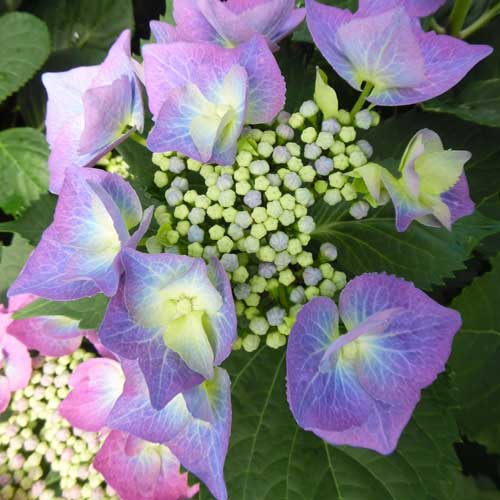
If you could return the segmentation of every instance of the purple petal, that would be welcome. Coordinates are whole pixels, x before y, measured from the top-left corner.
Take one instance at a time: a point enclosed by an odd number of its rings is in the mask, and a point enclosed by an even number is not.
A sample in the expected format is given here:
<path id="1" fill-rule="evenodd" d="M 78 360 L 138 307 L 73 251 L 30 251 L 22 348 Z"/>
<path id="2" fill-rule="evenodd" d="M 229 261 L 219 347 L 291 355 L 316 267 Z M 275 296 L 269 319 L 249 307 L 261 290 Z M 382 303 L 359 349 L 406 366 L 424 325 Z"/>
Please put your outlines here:
<path id="1" fill-rule="evenodd" d="M 456 311 L 443 307 L 405 280 L 383 274 L 365 274 L 351 281 L 341 294 L 339 307 L 342 320 L 349 329 L 365 325 L 365 333 L 357 339 L 359 354 L 356 364 L 358 379 L 367 392 L 375 398 L 382 401 L 401 404 L 419 398 L 421 389 L 431 384 L 440 372 L 444 371 L 446 362 L 450 354 L 452 341 L 461 324 L 460 316 Z M 396 310 L 382 331 L 369 327 L 372 318 L 387 310 Z M 413 398 L 410 392 L 414 392 Z"/>
<path id="2" fill-rule="evenodd" d="M 142 130 L 143 124 L 143 110 L 140 86 L 133 69 L 130 50 L 130 31 L 126 30 L 120 36 L 113 46 L 104 62 L 99 66 L 80 68 L 66 72 L 44 74 L 42 79 L 49 96 L 47 111 L 47 137 L 51 150 L 49 165 L 51 175 L 50 188 L 52 192 L 59 194 L 67 167 L 80 167 L 93 166 L 98 159 L 128 137 L 124 130 L 127 125 Z"/>
<path id="3" fill-rule="evenodd" d="M 61 316 L 43 316 L 39 317 L 20 320 L 15 320 L 8 326 L 8 332 L 19 340 L 29 349 L 37 350 L 41 355 L 57 357 L 67 355 L 72 353 L 80 346 L 83 336 L 87 332 L 79 329 L 79 321 Z"/>
<path id="4" fill-rule="evenodd" d="M 180 466 L 179 462 L 169 449 L 160 445 L 153 445 L 122 432 L 113 431 L 108 436 L 104 444 L 94 459 L 93 465 L 104 477 L 109 484 L 120 496 L 124 500 L 176 500 L 186 498 L 192 498 L 198 491 L 198 485 L 190 487 L 187 481 L 187 473 L 180 473 Z"/>
<path id="5" fill-rule="evenodd" d="M 201 11 L 198 6 L 198 0 L 174 0 L 174 17 L 176 25 L 176 30 L 179 40 L 195 42 L 221 43 L 222 42 L 215 28 L 210 24 Z"/>
<path id="6" fill-rule="evenodd" d="M 156 409 L 151 405 L 144 377 L 135 362 L 125 362 L 126 383 L 123 394 L 116 403 L 107 421 L 109 427 L 125 431 L 140 438 L 167 446 L 175 455 L 186 469 L 195 474 L 208 486 L 214 496 L 219 499 L 227 499 L 223 475 L 223 467 L 228 445 L 231 423 L 230 384 L 229 377 L 224 370 L 216 368 L 214 378 L 187 392 L 186 396 L 179 394 L 161 410 Z"/>
<path id="7" fill-rule="evenodd" d="M 337 357 L 329 371 L 319 370 L 324 355 L 338 334 L 338 315 L 335 303 L 329 299 L 317 298 L 305 305 L 299 313 L 289 338 L 287 353 L 287 389 L 288 401 L 293 414 L 299 425 L 308 430 L 317 428 L 340 431 L 361 425 L 368 417 L 374 406 L 373 400 L 363 389 L 357 380 L 354 368 Z"/>
<path id="8" fill-rule="evenodd" d="M 437 11 L 447 0 L 359 0 L 359 6 L 358 13 L 365 15 L 373 15 L 392 8 L 403 6 L 411 17 L 426 17 Z"/>
<path id="9" fill-rule="evenodd" d="M 150 28 L 156 42 L 157 43 L 173 43 L 177 41 L 181 41 L 178 37 L 175 27 L 165 22 L 154 20 L 150 22 Z"/>
<path id="10" fill-rule="evenodd" d="M 369 98 L 370 102 L 381 105 L 407 105 L 425 101 L 438 96 L 449 90 L 462 80 L 469 71 L 479 62 L 491 54 L 493 49 L 485 45 L 472 45 L 451 36 L 443 35 L 438 35 L 433 32 L 419 32 L 419 39 L 420 51 L 424 59 L 425 71 L 425 77 L 418 85 L 408 88 L 389 89 Z"/>
<path id="11" fill-rule="evenodd" d="M 216 365 L 220 364 L 228 357 L 231 352 L 232 345 L 237 336 L 237 320 L 231 286 L 227 275 L 222 265 L 217 259 L 213 258 L 209 268 L 209 276 L 211 281 L 221 296 L 223 304 L 221 308 L 215 315 L 209 316 L 209 320 L 212 325 L 212 331 L 217 334 L 211 335 L 209 339 L 214 351 Z"/>
<path id="12" fill-rule="evenodd" d="M 101 292 L 111 297 L 117 290 L 120 270 L 117 257 L 123 243 L 129 237 L 118 208 L 106 191 L 99 184 L 88 182 L 74 170 L 67 176 L 57 204 L 53 224 L 43 233 L 41 241 L 28 260 L 20 275 L 9 290 L 9 296 L 24 293 L 31 293 L 52 300 L 72 300 L 94 295 Z"/>
<path id="13" fill-rule="evenodd" d="M 179 393 L 200 383 L 204 378 L 189 368 L 177 353 L 166 347 L 163 339 L 164 327 L 154 328 L 142 327 L 136 323 L 127 309 L 123 295 L 123 289 L 119 289 L 115 297 L 111 299 L 99 332 L 99 336 L 103 345 L 112 352 L 131 360 L 137 359 L 147 382 L 152 405 L 158 409 L 162 408 Z"/>
<path id="14" fill-rule="evenodd" d="M 105 426 L 107 418 L 113 406 L 123 390 L 124 380 L 123 372 L 119 363 L 113 360 L 105 358 L 95 358 L 84 362 L 77 366 L 70 379 L 71 392 L 59 406 L 59 413 L 74 426 L 87 431 L 98 432 Z"/>
<path id="15" fill-rule="evenodd" d="M 442 195 L 441 196 L 442 201 L 448 206 L 451 214 L 451 222 L 453 223 L 461 218 L 473 214 L 475 207 L 474 202 L 470 199 L 469 189 L 466 176 L 463 174 L 455 186 L 450 190 Z"/>
<path id="16" fill-rule="evenodd" d="M 0 349 L 0 358 L 3 364 L 3 370 L 7 383 L 9 392 L 13 392 L 22 389 L 27 386 L 31 377 L 32 369 L 31 357 L 26 346 L 14 337 L 8 334 L 4 336 Z"/>
<path id="17" fill-rule="evenodd" d="M 249 124 L 268 123 L 272 122 L 276 116 L 282 109 L 285 103 L 286 84 L 276 60 L 269 51 L 264 40 L 260 37 L 254 37 L 250 40 L 236 49 L 239 56 L 239 62 L 246 70 L 248 75 L 249 85 L 248 105 L 245 122 Z"/>
<path id="18" fill-rule="evenodd" d="M 223 470 L 228 447 L 231 425 L 231 411 L 230 380 L 226 370 L 217 368 L 213 379 L 204 383 L 203 385 L 208 396 L 213 416 L 213 423 L 208 423 L 204 420 L 193 418 L 183 430 L 165 443 L 180 461 L 185 468 L 200 478 L 206 485 L 214 497 L 218 500 L 227 500 L 227 493 Z"/>

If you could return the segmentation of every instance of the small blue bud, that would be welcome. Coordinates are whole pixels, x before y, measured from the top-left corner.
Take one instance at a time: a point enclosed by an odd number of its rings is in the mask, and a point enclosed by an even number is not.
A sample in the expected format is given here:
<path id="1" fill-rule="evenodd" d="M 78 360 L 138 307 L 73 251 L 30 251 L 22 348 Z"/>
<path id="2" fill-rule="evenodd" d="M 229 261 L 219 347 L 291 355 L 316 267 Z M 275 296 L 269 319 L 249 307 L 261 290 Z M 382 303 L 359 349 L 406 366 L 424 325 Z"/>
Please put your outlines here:
<path id="1" fill-rule="evenodd" d="M 363 129 L 364 130 L 368 130 L 370 127 L 372 123 L 372 116 L 369 110 L 362 110 L 355 115 L 355 125 L 359 128 Z"/>
<path id="2" fill-rule="evenodd" d="M 165 198 L 168 205 L 172 207 L 176 206 L 182 203 L 183 199 L 183 193 L 177 188 L 170 188 L 166 190 L 165 194 Z"/>
<path id="3" fill-rule="evenodd" d="M 320 270 L 316 268 L 308 267 L 306 267 L 304 271 L 303 276 L 304 283 L 308 286 L 315 286 L 323 279 L 322 274 Z"/>
<path id="4" fill-rule="evenodd" d="M 252 218 L 248 212 L 245 211 L 241 211 L 236 214 L 235 219 L 235 223 L 239 226 L 244 229 L 247 229 L 251 225 L 253 221 Z M 260 196 L 260 192 L 256 192 L 259 194 Z"/>
<path id="5" fill-rule="evenodd" d="M 313 143 L 311 144 L 306 144 L 304 150 L 304 157 L 309 160 L 313 160 L 318 159 L 322 152 L 322 150 L 317 144 Z"/>
<path id="6" fill-rule="evenodd" d="M 299 286 L 295 288 L 290 292 L 290 301 L 294 303 L 295 304 L 299 304 L 304 303 L 306 298 L 304 288 L 301 286 Z"/>
<path id="7" fill-rule="evenodd" d="M 235 297 L 239 300 L 244 300 L 248 298 L 250 296 L 251 292 L 251 288 L 249 284 L 245 283 L 241 284 L 239 284 L 235 287 L 234 288 L 234 293 Z"/>
<path id="8" fill-rule="evenodd" d="M 233 187 L 234 183 L 233 177 L 229 174 L 224 174 L 218 178 L 216 183 L 216 187 L 221 191 L 229 190 Z"/>
<path id="9" fill-rule="evenodd" d="M 316 170 L 319 175 L 324 176 L 328 176 L 333 170 L 333 160 L 330 158 L 323 156 L 322 156 L 318 159 L 317 159 L 314 165 Z"/>
<path id="10" fill-rule="evenodd" d="M 289 238 L 287 234 L 281 231 L 279 231 L 272 234 L 269 240 L 270 246 L 275 250 L 279 252 L 286 250 L 289 242 Z"/>
<path id="11" fill-rule="evenodd" d="M 221 257 L 220 261 L 226 272 L 234 272 L 239 267 L 239 263 L 238 258 L 236 254 L 225 254 Z"/>
<path id="12" fill-rule="evenodd" d="M 285 316 L 285 310 L 277 306 L 276 306 L 271 309 L 267 311 L 266 315 L 268 322 L 271 326 L 278 326 L 283 323 Z"/>
<path id="13" fill-rule="evenodd" d="M 269 263 L 265 262 L 267 263 L 260 263 L 259 265 L 258 274 L 263 277 L 267 279 L 271 279 L 274 275 L 276 272 L 276 267 L 273 263 Z"/>
<path id="14" fill-rule="evenodd" d="M 169 171 L 178 174 L 185 170 L 186 166 L 186 165 L 183 159 L 176 157 L 172 157 L 170 158 L 169 167 Z"/>
<path id="15" fill-rule="evenodd" d="M 189 187 L 189 183 L 187 179 L 182 177 L 177 177 L 171 182 L 171 187 L 176 188 L 183 192 L 187 191 Z"/>
<path id="16" fill-rule="evenodd" d="M 204 230 L 202 229 L 197 225 L 193 225 L 189 228 L 187 236 L 189 243 L 193 243 L 197 242 L 202 243 L 204 239 Z"/>
<path id="17" fill-rule="evenodd" d="M 264 160 L 256 160 L 251 163 L 249 167 L 250 172 L 255 176 L 257 176 L 264 175 L 268 173 L 270 169 L 268 162 Z"/>
<path id="18" fill-rule="evenodd" d="M 328 132 L 334 134 L 336 134 L 340 132 L 341 128 L 341 125 L 334 119 L 332 118 L 327 120 L 323 121 L 322 126 L 322 132 Z"/>
<path id="19" fill-rule="evenodd" d="M 331 261 L 334 261 L 337 257 L 337 249 L 333 244 L 329 243 L 323 243 L 320 247 L 320 253 L 327 259 Z"/>
<path id="20" fill-rule="evenodd" d="M 373 148 L 371 144 L 367 141 L 362 139 L 356 142 L 358 146 L 365 155 L 368 160 L 373 154 Z"/>
<path id="21" fill-rule="evenodd" d="M 274 148 L 273 155 L 273 159 L 274 163 L 279 164 L 285 164 L 290 160 L 291 156 L 290 152 L 288 150 L 285 146 L 278 146 Z"/>
<path id="22" fill-rule="evenodd" d="M 283 181 L 286 188 L 290 190 L 290 191 L 294 191 L 301 187 L 302 181 L 297 173 L 293 172 L 288 172 L 285 176 Z"/>
<path id="23" fill-rule="evenodd" d="M 278 174 L 272 173 L 266 175 L 267 179 L 269 182 L 270 186 L 278 187 L 280 186 L 282 182 L 281 179 Z"/>
<path id="24" fill-rule="evenodd" d="M 294 131 L 291 127 L 286 124 L 280 124 L 276 129 L 277 136 L 287 141 L 291 141 L 294 137 Z"/>
<path id="25" fill-rule="evenodd" d="M 262 195 L 261 191 L 251 190 L 244 197 L 244 203 L 250 208 L 255 208 L 262 205 Z"/>

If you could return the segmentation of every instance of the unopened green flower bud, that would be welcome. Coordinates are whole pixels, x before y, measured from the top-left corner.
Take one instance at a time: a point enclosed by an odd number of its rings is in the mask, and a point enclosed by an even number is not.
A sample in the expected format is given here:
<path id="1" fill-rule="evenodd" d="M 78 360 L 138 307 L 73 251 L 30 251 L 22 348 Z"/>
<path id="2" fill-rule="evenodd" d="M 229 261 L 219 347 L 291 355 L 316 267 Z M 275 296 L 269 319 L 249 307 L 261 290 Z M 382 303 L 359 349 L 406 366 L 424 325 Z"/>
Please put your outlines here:
<path id="1" fill-rule="evenodd" d="M 314 190 L 319 194 L 323 194 L 327 191 L 328 187 L 328 182 L 327 182 L 323 180 L 319 180 L 314 183 Z"/>
<path id="2" fill-rule="evenodd" d="M 302 251 L 302 245 L 298 239 L 294 238 L 290 240 L 288 246 L 288 251 L 291 255 L 295 256 L 299 255 Z"/>
<path id="3" fill-rule="evenodd" d="M 276 252 L 269 246 L 263 246 L 258 250 L 257 255 L 260 261 L 269 263 L 273 262 L 276 255 Z"/>
<path id="4" fill-rule="evenodd" d="M 189 221 L 185 220 L 181 220 L 176 226 L 176 230 L 179 234 L 179 235 L 185 237 L 188 233 L 189 229 L 191 225 Z"/>
<path id="5" fill-rule="evenodd" d="M 271 201 L 275 201 L 280 199 L 282 195 L 282 193 L 278 186 L 271 186 L 266 189 L 265 194 L 267 200 L 271 202 Z"/>
<path id="6" fill-rule="evenodd" d="M 380 123 L 380 118 L 381 120 L 379 113 L 376 113 L 378 112 L 372 110 L 370 113 L 372 117 L 372 127 L 378 126 Z"/>
<path id="7" fill-rule="evenodd" d="M 216 245 L 218 249 L 221 253 L 229 253 L 233 249 L 234 243 L 228 236 L 223 236 L 222 238 L 218 240 Z"/>
<path id="8" fill-rule="evenodd" d="M 316 226 L 313 218 L 309 216 L 305 216 L 301 218 L 300 218 L 297 223 L 299 231 L 306 234 L 311 234 L 314 230 Z"/>
<path id="9" fill-rule="evenodd" d="M 251 225 L 253 221 L 252 218 L 248 212 L 244 211 L 241 211 L 236 214 L 235 221 L 235 223 L 239 225 L 241 228 L 246 229 Z"/>
<path id="10" fill-rule="evenodd" d="M 370 206 L 364 201 L 358 201 L 351 206 L 349 210 L 350 215 L 354 218 L 358 220 L 365 218 L 368 214 Z"/>
<path id="11" fill-rule="evenodd" d="M 351 184 L 347 184 L 342 188 L 341 193 L 342 195 L 346 201 L 352 201 L 357 198 L 357 193 L 353 185 Z"/>
<path id="12" fill-rule="evenodd" d="M 152 157 L 152 161 L 154 165 L 158 166 L 162 171 L 168 171 L 170 161 L 168 157 L 161 153 L 153 153 Z"/>
<path id="13" fill-rule="evenodd" d="M 194 206 L 189 213 L 188 217 L 190 222 L 194 225 L 200 225 L 204 223 L 205 219 L 205 210 L 195 207 Z"/>
<path id="14" fill-rule="evenodd" d="M 346 145 L 341 141 L 335 141 L 332 146 L 331 145 L 330 151 L 334 156 L 342 154 L 344 154 L 346 150 Z"/>
<path id="15" fill-rule="evenodd" d="M 290 172 L 285 175 L 285 176 L 283 180 L 283 183 L 285 187 L 291 191 L 294 191 L 300 187 L 302 183 L 301 177 L 296 173 L 294 172 Z"/>
<path id="16" fill-rule="evenodd" d="M 364 130 L 368 130 L 370 127 L 372 123 L 372 116 L 369 110 L 362 110 L 356 114 L 354 120 L 356 127 L 357 127 Z"/>
<path id="17" fill-rule="evenodd" d="M 198 195 L 197 191 L 195 190 L 189 190 L 185 193 L 183 198 L 185 203 L 192 205 L 194 205 L 195 202 Z"/>
<path id="18" fill-rule="evenodd" d="M 278 219 L 270 217 L 264 222 L 264 227 L 266 228 L 267 232 L 271 232 L 277 230 L 278 226 Z"/>
<path id="19" fill-rule="evenodd" d="M 258 191 L 266 191 L 270 184 L 268 179 L 264 176 L 260 176 L 255 179 L 254 184 L 254 188 Z"/>
<path id="20" fill-rule="evenodd" d="M 341 125 L 346 126 L 351 124 L 351 116 L 349 112 L 345 110 L 342 109 L 338 111 L 337 120 Z"/>
<path id="21" fill-rule="evenodd" d="M 253 158 L 251 153 L 247 151 L 240 151 L 236 157 L 236 162 L 238 166 L 243 167 L 248 167 L 252 161 Z"/>
<path id="22" fill-rule="evenodd" d="M 272 145 L 274 145 L 276 142 L 276 134 L 274 131 L 270 130 L 267 130 L 263 132 L 261 139 L 262 142 L 267 142 Z"/>
<path id="23" fill-rule="evenodd" d="M 223 227 L 219 225 L 213 225 L 209 230 L 209 235 L 212 240 L 217 241 L 221 239 L 224 235 L 225 232 Z"/>
<path id="24" fill-rule="evenodd" d="M 322 276 L 325 279 L 329 279 L 333 278 L 334 270 L 334 269 L 332 265 L 328 263 L 324 263 L 319 266 Z"/>
<path id="25" fill-rule="evenodd" d="M 244 237 L 244 233 L 242 228 L 237 224 L 233 223 L 231 223 L 227 231 L 228 236 L 234 241 L 237 241 Z"/>
<path id="26" fill-rule="evenodd" d="M 330 279 L 326 279 L 321 282 L 319 286 L 320 294 L 323 296 L 329 297 L 333 297 L 337 289 L 334 283 Z"/>
<path id="27" fill-rule="evenodd" d="M 355 152 L 351 154 L 349 158 L 349 162 L 354 168 L 358 168 L 366 164 L 367 163 L 367 159 L 363 152 Z"/>
<path id="28" fill-rule="evenodd" d="M 292 128 L 297 129 L 301 129 L 304 125 L 305 120 L 303 115 L 300 113 L 293 113 L 290 117 L 288 123 Z"/>
<path id="29" fill-rule="evenodd" d="M 334 137 L 332 133 L 326 132 L 320 132 L 316 140 L 316 145 L 319 147 L 324 150 L 328 150 L 329 149 L 333 146 L 334 142 Z"/>
<path id="30" fill-rule="evenodd" d="M 297 261 L 300 266 L 304 268 L 308 267 L 313 265 L 313 257 L 311 253 L 309 252 L 304 251 L 297 255 Z"/>
<path id="31" fill-rule="evenodd" d="M 213 165 L 207 164 L 203 164 L 200 169 L 200 174 L 203 178 L 207 178 L 207 177 L 215 172 Z"/>
<path id="32" fill-rule="evenodd" d="M 338 254 L 337 249 L 333 244 L 326 242 L 327 243 L 323 243 L 320 247 L 320 256 L 324 258 L 329 261 L 333 261 L 336 260 Z"/>
<path id="33" fill-rule="evenodd" d="M 219 204 L 216 204 L 209 206 L 206 211 L 206 213 L 210 219 L 214 220 L 218 220 L 222 218 L 223 214 L 223 209 Z"/>
<path id="34" fill-rule="evenodd" d="M 199 161 L 189 158 L 187 160 L 187 166 L 188 170 L 192 171 L 197 172 L 201 169 L 202 164 Z"/>
<path id="35" fill-rule="evenodd" d="M 164 187 L 168 184 L 169 178 L 168 180 L 168 175 L 164 172 L 160 170 L 161 171 L 156 171 L 154 175 L 154 181 L 155 185 L 159 188 L 163 188 Z"/>
<path id="36" fill-rule="evenodd" d="M 295 280 L 295 277 L 293 273 L 290 269 L 282 270 L 279 274 L 279 282 L 284 285 L 287 286 L 291 285 Z"/>
<path id="37" fill-rule="evenodd" d="M 262 223 L 260 223 L 252 225 L 250 233 L 253 237 L 259 240 L 263 238 L 267 235 L 267 231 L 265 227 Z"/>
<path id="38" fill-rule="evenodd" d="M 284 226 L 287 227 L 291 225 L 295 222 L 295 215 L 293 211 L 291 210 L 285 209 L 279 218 L 280 223 Z"/>
<path id="39" fill-rule="evenodd" d="M 251 293 L 245 300 L 245 302 L 248 306 L 257 308 L 256 307 L 259 305 L 260 301 L 260 297 L 259 295 L 255 293 Z"/>
<path id="40" fill-rule="evenodd" d="M 236 183 L 235 187 L 236 193 L 240 196 L 245 196 L 252 188 L 251 184 L 247 181 L 240 181 Z"/>
<path id="41" fill-rule="evenodd" d="M 252 236 L 247 236 L 244 240 L 244 247 L 246 252 L 251 254 L 252 253 L 257 253 L 260 247 L 260 244 L 258 239 Z"/>
<path id="42" fill-rule="evenodd" d="M 221 195 L 221 191 L 215 186 L 210 186 L 207 190 L 206 194 L 209 199 L 213 201 L 218 201 Z"/>
<path id="43" fill-rule="evenodd" d="M 201 208 L 205 210 L 207 210 L 211 203 L 210 199 L 205 195 L 198 195 L 195 201 L 195 207 L 197 208 Z"/>
<path id="44" fill-rule="evenodd" d="M 305 294 L 308 301 L 313 299 L 315 297 L 319 296 L 320 292 L 319 288 L 315 286 L 310 286 L 305 289 Z"/>
<path id="45" fill-rule="evenodd" d="M 233 190 L 229 189 L 222 192 L 218 200 L 219 203 L 222 207 L 226 208 L 234 206 L 236 199 L 236 194 Z"/>
<path id="46" fill-rule="evenodd" d="M 316 172 L 312 166 L 308 165 L 306 166 L 305 166 L 299 171 L 299 175 L 303 182 L 309 182 L 307 183 L 313 182 L 316 176 Z"/>
<path id="47" fill-rule="evenodd" d="M 335 271 L 334 275 L 332 280 L 338 290 L 342 289 L 345 287 L 347 280 L 346 274 L 342 272 L 338 271 Z"/>
<path id="48" fill-rule="evenodd" d="M 339 134 L 340 139 L 345 143 L 349 143 L 355 141 L 356 137 L 356 131 L 354 127 L 347 126 L 343 126 Z"/>
<path id="49" fill-rule="evenodd" d="M 299 219 L 307 215 L 308 212 L 306 207 L 302 205 L 298 204 L 297 203 L 294 209 L 294 212 L 296 219 Z"/>
<path id="50" fill-rule="evenodd" d="M 292 142 L 288 142 L 286 145 L 286 147 L 290 154 L 294 157 L 300 157 L 301 153 L 301 148 L 299 144 Z"/>
<path id="51" fill-rule="evenodd" d="M 185 204 L 181 204 L 176 207 L 174 211 L 174 217 L 180 220 L 183 220 L 187 218 L 189 213 L 189 209 Z"/>
<path id="52" fill-rule="evenodd" d="M 295 196 L 296 202 L 306 207 L 311 207 L 314 203 L 314 196 L 312 192 L 307 188 L 300 188 L 295 191 Z"/>
<path id="53" fill-rule="evenodd" d="M 260 337 L 256 335 L 250 334 L 245 337 L 242 342 L 243 349 L 247 352 L 253 352 L 257 350 L 259 346 L 260 342 Z"/>
<path id="54" fill-rule="evenodd" d="M 317 144 L 313 143 L 311 144 L 306 144 L 305 148 L 304 149 L 304 157 L 309 160 L 313 161 L 320 157 L 322 153 L 322 150 Z"/>
<path id="55" fill-rule="evenodd" d="M 333 160 L 335 169 L 343 171 L 349 167 L 349 157 L 344 154 L 341 154 L 334 156 Z"/>
<path id="56" fill-rule="evenodd" d="M 308 127 L 302 131 L 301 138 L 302 142 L 309 144 L 314 143 L 317 137 L 317 132 L 315 128 L 313 127 Z"/>
<path id="57" fill-rule="evenodd" d="M 234 176 L 235 181 L 239 182 L 244 181 L 248 181 L 250 178 L 250 173 L 248 169 L 249 168 L 240 168 L 235 171 Z"/>
<path id="58" fill-rule="evenodd" d="M 269 333 L 266 337 L 266 345 L 271 348 L 276 349 L 278 349 L 283 346 L 286 345 L 286 336 L 285 336 L 278 332 L 271 332 L 273 333 Z"/>
<path id="59" fill-rule="evenodd" d="M 237 283 L 244 283 L 248 280 L 249 274 L 246 268 L 242 266 L 241 266 L 233 272 L 232 280 Z"/>
<path id="60" fill-rule="evenodd" d="M 343 187 L 347 181 L 347 177 L 343 174 L 340 172 L 335 172 L 329 176 L 329 183 L 331 187 L 339 189 Z"/>

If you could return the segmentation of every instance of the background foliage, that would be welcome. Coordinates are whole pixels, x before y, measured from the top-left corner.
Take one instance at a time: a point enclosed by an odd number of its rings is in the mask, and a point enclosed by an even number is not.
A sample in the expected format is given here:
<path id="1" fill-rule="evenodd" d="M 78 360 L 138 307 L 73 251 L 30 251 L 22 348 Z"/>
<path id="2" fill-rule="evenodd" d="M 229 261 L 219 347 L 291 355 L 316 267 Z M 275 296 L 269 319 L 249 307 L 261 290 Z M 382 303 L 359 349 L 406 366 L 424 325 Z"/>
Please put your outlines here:
<path id="1" fill-rule="evenodd" d="M 349 220 L 343 207 L 315 206 L 318 223 L 316 238 L 334 242 L 339 250 L 339 265 L 351 276 L 368 271 L 385 271 L 407 278 L 445 304 L 450 304 L 463 314 L 463 328 L 457 336 L 448 372 L 426 391 L 395 453 L 387 458 L 365 450 L 328 446 L 316 437 L 299 429 L 291 417 L 285 398 L 284 351 L 260 350 L 253 354 L 237 353 L 226 363 L 232 377 L 234 423 L 226 472 L 231 499 L 244 500 L 336 500 L 466 500 L 500 498 L 494 487 L 500 487 L 500 286 L 500 67 L 500 18 L 496 18 L 469 41 L 492 44 L 496 52 L 472 71 L 464 81 L 445 95 L 417 107 L 381 110 L 385 121 L 365 137 L 374 145 L 377 162 L 394 167 L 410 137 L 425 126 L 438 131 L 447 147 L 470 150 L 474 155 L 466 168 L 477 213 L 458 222 L 451 233 L 414 224 L 405 234 L 395 233 L 392 210 L 383 207 L 361 222 Z M 142 40 L 149 39 L 148 21 L 166 12 L 164 0 L 0 0 L 0 207 L 3 211 L 0 286 L 1 298 L 52 218 L 56 198 L 47 193 L 47 146 L 43 137 L 46 94 L 39 79 L 42 73 L 102 62 L 108 48 L 123 28 L 135 28 L 134 48 L 137 54 Z M 355 93 L 333 73 L 311 42 L 306 26 L 301 27 L 276 55 L 288 84 L 287 109 L 291 112 L 312 95 L 316 64 L 326 71 L 345 109 L 354 103 Z M 127 142 L 119 148 L 135 175 L 134 185 L 144 199 L 154 202 L 150 156 L 140 145 Z M 84 328 L 98 325 L 104 305 L 101 297 L 62 305 L 51 313 L 85 319 Z M 497 1 L 476 0 L 464 25 L 469 26 Z M 356 0 L 327 0 L 331 4 L 355 9 Z M 436 20 L 445 26 L 451 2 L 438 12 Z M 42 302 L 23 313 L 35 315 Z M 167 0 L 166 19 L 170 19 L 171 1 Z M 198 499 L 210 498 L 204 489 Z"/>

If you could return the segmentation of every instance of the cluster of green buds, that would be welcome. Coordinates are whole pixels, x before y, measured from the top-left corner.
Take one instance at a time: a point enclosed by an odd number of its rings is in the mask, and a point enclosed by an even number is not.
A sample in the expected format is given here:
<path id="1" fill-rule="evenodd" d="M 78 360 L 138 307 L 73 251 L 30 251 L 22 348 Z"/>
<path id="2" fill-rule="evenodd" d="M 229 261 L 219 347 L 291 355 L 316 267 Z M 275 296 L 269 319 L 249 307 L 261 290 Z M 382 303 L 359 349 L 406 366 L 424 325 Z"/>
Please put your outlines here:
<path id="1" fill-rule="evenodd" d="M 14 393 L 9 409 L 1 416 L 3 420 L 0 424 L 0 499 L 5 500 L 26 500 L 30 499 L 47 500 L 65 499 L 84 500 L 109 500 L 118 498 L 105 482 L 102 476 L 90 464 L 103 442 L 98 433 L 85 432 L 71 427 L 69 423 L 58 414 L 59 405 L 69 392 L 68 382 L 71 373 L 78 364 L 93 356 L 80 349 L 71 355 L 58 358 L 38 358 L 29 386 Z"/>
<path id="2" fill-rule="evenodd" d="M 239 142 L 235 165 L 229 166 L 204 164 L 172 152 L 153 155 L 153 162 L 158 168 L 154 175 L 155 186 L 165 191 L 165 204 L 156 208 L 155 217 L 159 227 L 158 233 L 147 241 L 148 252 L 155 253 L 167 251 L 208 259 L 215 255 L 220 259 L 232 282 L 238 317 L 239 337 L 233 348 L 255 351 L 263 339 L 269 347 L 278 348 L 284 345 L 300 306 L 315 296 L 332 297 L 346 285 L 346 275 L 334 267 L 337 251 L 334 245 L 327 243 L 320 246 L 314 239 L 316 224 L 312 214 L 313 206 L 319 201 L 332 206 L 342 202 L 347 203 L 350 216 L 359 219 L 367 216 L 369 210 L 368 195 L 363 182 L 352 173 L 368 164 L 374 150 L 368 142 L 358 138 L 358 132 L 377 125 L 381 119 L 377 113 L 365 110 L 353 115 L 340 109 L 334 118 L 325 119 L 317 104 L 311 100 L 303 103 L 299 112 L 292 114 L 282 112 L 270 129 L 249 128 L 245 130 Z"/>
<path id="3" fill-rule="evenodd" d="M 125 179 L 129 179 L 133 177 L 129 171 L 129 165 L 125 161 L 123 157 L 119 155 L 113 157 L 111 153 L 109 153 L 99 160 L 98 165 L 103 167 L 110 173 L 116 174 Z"/>

